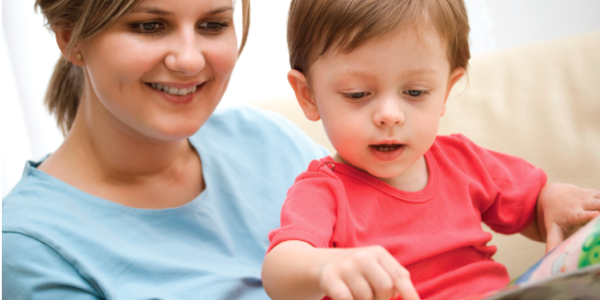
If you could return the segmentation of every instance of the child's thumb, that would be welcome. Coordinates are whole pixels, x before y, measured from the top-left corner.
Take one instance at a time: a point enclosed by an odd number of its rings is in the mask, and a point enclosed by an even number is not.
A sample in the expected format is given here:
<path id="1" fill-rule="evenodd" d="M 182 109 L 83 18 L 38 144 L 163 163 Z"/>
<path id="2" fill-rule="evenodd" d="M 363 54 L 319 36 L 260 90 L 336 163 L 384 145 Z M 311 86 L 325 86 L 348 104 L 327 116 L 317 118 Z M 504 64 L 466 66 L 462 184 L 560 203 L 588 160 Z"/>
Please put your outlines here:
<path id="1" fill-rule="evenodd" d="M 555 223 L 551 223 L 550 226 L 547 226 L 546 249 L 546 253 L 548 253 L 557 246 L 563 241 L 564 241 L 566 234 L 564 230 L 559 225 Z"/>

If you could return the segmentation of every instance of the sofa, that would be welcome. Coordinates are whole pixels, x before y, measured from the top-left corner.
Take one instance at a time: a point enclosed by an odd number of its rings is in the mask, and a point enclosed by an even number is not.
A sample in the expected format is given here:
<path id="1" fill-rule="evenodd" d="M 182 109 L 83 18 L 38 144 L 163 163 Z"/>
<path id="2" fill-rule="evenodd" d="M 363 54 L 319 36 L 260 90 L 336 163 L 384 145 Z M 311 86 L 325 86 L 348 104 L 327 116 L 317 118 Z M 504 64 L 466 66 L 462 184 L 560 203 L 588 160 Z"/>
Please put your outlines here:
<path id="1" fill-rule="evenodd" d="M 440 125 L 439 134 L 461 133 L 485 148 L 521 157 L 545 171 L 550 181 L 571 183 L 582 187 L 600 189 L 600 31 L 482 54 L 471 59 L 467 77 L 463 78 L 454 88 L 447 103 L 447 111 Z M 512 278 L 518 276 L 545 254 L 545 244 L 532 241 L 519 234 L 508 236 L 492 232 L 493 238 L 490 244 L 499 247 L 494 259 L 504 264 Z M 320 122 L 310 122 L 305 118 L 294 97 L 291 93 L 289 96 L 255 102 L 253 105 L 280 113 L 294 122 L 316 141 L 335 153 L 328 140 Z M 482 225 L 484 230 L 491 231 L 487 226 Z"/>

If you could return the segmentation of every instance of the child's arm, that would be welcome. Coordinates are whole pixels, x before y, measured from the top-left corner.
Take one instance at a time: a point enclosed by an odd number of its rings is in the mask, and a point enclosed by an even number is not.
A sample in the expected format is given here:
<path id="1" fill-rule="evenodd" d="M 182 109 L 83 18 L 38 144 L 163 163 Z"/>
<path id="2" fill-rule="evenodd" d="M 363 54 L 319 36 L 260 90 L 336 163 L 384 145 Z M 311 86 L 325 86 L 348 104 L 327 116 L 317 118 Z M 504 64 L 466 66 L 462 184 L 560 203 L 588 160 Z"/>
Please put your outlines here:
<path id="1" fill-rule="evenodd" d="M 335 300 L 340 299 L 363 299 L 386 300 L 400 296 L 405 300 L 415 300 L 420 299 L 411 281 L 408 271 L 400 265 L 396 259 L 383 248 L 379 246 L 356 248 L 330 248 L 326 249 L 316 248 L 305 242 L 291 240 L 279 244 L 268 253 L 263 264 L 262 277 L 265 290 L 272 299 L 321 299 L 326 295 Z"/>
<path id="2" fill-rule="evenodd" d="M 548 183 L 542 189 L 538 197 L 537 208 L 536 221 L 521 233 L 535 240 L 546 241 L 546 252 L 550 251 L 564 240 L 568 234 L 574 227 L 584 225 L 595 217 L 600 214 L 600 191 L 591 189 L 580 188 L 574 185 L 562 183 Z"/>

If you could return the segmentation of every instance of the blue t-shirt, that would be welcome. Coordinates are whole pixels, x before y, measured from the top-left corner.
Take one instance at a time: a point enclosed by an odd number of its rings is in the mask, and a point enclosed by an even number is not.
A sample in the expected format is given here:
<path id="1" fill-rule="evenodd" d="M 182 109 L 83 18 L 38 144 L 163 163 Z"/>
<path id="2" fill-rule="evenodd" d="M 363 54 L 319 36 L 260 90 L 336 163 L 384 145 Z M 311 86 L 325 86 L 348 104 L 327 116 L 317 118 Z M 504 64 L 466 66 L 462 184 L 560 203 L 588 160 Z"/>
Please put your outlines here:
<path id="1" fill-rule="evenodd" d="M 261 266 L 268 244 L 268 231 L 278 227 L 280 210 L 287 191 L 298 174 L 305 170 L 311 160 L 328 155 L 324 148 L 316 144 L 291 122 L 276 114 L 249 107 L 216 111 L 198 133 L 188 139 L 201 156 L 206 188 L 196 199 L 180 207 L 167 209 L 139 209 L 128 207 L 90 195 L 36 169 L 38 163 L 28 163 L 21 180 L 3 200 L 2 299 L 268 299 L 261 284 Z"/>

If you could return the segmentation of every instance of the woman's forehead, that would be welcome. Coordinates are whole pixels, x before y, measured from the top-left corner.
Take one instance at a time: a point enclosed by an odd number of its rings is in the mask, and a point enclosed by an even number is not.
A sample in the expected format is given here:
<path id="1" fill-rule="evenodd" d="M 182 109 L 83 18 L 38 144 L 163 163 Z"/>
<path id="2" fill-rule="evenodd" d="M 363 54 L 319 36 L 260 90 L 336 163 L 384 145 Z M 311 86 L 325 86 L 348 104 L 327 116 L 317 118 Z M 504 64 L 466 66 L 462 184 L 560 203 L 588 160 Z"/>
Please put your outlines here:
<path id="1" fill-rule="evenodd" d="M 235 4 L 233 0 L 179 0 L 175 1 L 169 0 L 143 0 L 132 9 L 131 13 L 145 13 L 161 15 L 166 15 L 176 13 L 178 12 L 178 8 L 182 8 L 187 12 L 199 12 L 211 14 L 217 14 L 229 10 L 233 10 Z"/>

